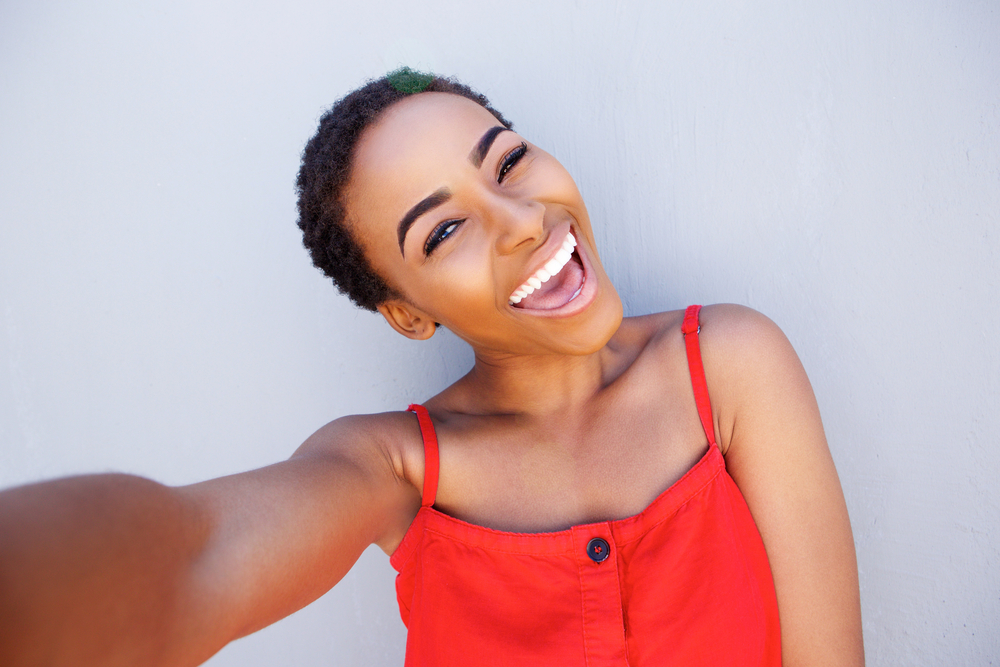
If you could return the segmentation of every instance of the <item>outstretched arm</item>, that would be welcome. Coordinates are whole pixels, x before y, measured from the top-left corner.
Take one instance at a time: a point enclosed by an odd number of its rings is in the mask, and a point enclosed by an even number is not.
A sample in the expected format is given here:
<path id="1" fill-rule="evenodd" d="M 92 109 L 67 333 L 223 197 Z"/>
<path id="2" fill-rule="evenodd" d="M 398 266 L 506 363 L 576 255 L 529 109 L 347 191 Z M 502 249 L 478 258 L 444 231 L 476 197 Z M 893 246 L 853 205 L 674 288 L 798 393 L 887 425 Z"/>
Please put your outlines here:
<path id="1" fill-rule="evenodd" d="M 780 329 L 759 313 L 742 307 L 724 305 L 703 309 L 701 337 L 719 441 L 730 473 L 745 498 L 763 540 L 773 573 L 781 625 L 784 666 L 864 665 L 856 554 L 845 500 L 825 437 L 814 393 L 800 361 Z"/>
<path id="2" fill-rule="evenodd" d="M 340 580 L 368 545 L 396 543 L 419 505 L 419 493 L 401 477 L 401 461 L 385 443 L 417 425 L 404 414 L 340 419 L 317 432 L 287 461 L 261 469 L 175 489 L 141 478 L 124 475 L 98 475 L 61 479 L 0 492 L 0 665 L 195 665 L 204 661 L 231 640 L 261 628 L 310 603 Z"/>

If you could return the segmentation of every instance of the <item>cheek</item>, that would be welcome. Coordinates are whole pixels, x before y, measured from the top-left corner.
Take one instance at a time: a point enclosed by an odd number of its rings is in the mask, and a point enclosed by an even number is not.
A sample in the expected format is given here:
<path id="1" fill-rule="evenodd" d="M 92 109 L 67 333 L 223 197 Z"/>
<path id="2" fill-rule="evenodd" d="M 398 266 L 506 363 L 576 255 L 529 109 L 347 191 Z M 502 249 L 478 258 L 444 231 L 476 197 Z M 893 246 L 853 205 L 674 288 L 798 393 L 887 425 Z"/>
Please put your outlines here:
<path id="1" fill-rule="evenodd" d="M 538 158 L 536 163 L 532 165 L 533 172 L 541 177 L 540 184 L 544 184 L 552 193 L 568 199 L 580 197 L 579 191 L 572 176 L 559 161 L 549 154 L 543 152 L 543 155 Z"/>
<path id="2" fill-rule="evenodd" d="M 469 251 L 456 253 L 449 257 L 448 265 L 440 272 L 438 281 L 440 294 L 445 301 L 442 306 L 457 317 L 462 317 L 463 312 L 475 311 L 480 314 L 484 309 L 493 309 L 496 302 L 496 281 L 491 269 L 491 263 L 482 253 Z"/>

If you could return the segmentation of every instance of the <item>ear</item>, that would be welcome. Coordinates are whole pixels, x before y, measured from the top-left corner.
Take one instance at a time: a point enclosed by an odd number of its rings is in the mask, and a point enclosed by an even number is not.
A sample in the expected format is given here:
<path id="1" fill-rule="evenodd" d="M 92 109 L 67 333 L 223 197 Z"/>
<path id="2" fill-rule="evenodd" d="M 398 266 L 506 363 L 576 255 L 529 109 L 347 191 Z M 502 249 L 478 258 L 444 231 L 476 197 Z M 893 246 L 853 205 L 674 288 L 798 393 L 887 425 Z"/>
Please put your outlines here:
<path id="1" fill-rule="evenodd" d="M 429 339 L 435 333 L 436 327 L 434 319 L 413 305 L 393 299 L 378 306 L 378 310 L 393 329 L 410 339 L 419 340 Z"/>

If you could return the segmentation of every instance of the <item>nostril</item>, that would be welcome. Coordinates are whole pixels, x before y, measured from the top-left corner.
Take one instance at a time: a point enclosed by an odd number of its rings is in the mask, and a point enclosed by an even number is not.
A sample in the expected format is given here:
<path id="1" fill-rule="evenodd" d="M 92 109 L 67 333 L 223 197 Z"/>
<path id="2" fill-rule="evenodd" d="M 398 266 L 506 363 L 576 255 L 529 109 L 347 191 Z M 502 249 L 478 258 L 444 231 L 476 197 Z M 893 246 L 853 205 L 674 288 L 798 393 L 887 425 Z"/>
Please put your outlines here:
<path id="1" fill-rule="evenodd" d="M 529 247 L 535 247 L 543 245 L 547 240 L 548 236 L 545 228 L 545 216 L 546 208 L 543 203 L 532 200 L 519 200 L 507 199 L 502 207 L 498 207 L 492 220 L 497 229 L 497 249 L 500 254 L 508 254 Z"/>

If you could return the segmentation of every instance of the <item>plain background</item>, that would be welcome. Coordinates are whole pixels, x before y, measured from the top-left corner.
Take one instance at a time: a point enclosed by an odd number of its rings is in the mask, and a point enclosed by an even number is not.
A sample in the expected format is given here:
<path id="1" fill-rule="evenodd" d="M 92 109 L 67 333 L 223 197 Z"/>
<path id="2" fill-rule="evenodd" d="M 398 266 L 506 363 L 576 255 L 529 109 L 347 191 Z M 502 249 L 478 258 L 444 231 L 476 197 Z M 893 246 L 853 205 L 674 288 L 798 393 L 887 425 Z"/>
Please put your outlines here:
<path id="1" fill-rule="evenodd" d="M 564 161 L 587 199 L 604 262 L 631 315 L 676 308 L 692 303 L 737 302 L 759 309 L 785 329 L 812 378 L 851 513 L 858 555 L 869 665 L 987 665 L 1000 660 L 1000 288 L 1000 14 L 996 2 L 720 2 L 365 2 L 52 2 L 3 0 L 0 20 L 0 486 L 80 472 L 121 470 L 180 485 L 285 459 L 319 425 L 344 414 L 401 409 L 438 391 L 468 368 L 472 355 L 447 331 L 420 345 L 394 334 L 378 317 L 356 310 L 311 266 L 295 228 L 294 181 L 300 151 L 323 109 L 355 86 L 402 63 L 456 75 L 484 91 L 522 133 Z M 384 554 L 373 547 L 334 591 L 295 616 L 223 650 L 210 665 L 401 665 L 405 633 L 394 604 L 393 573 Z"/>

